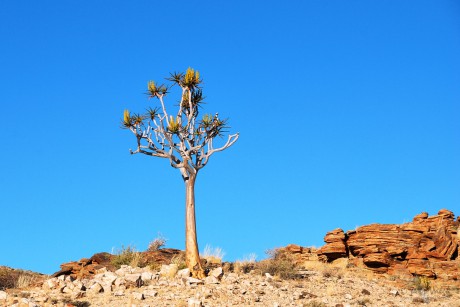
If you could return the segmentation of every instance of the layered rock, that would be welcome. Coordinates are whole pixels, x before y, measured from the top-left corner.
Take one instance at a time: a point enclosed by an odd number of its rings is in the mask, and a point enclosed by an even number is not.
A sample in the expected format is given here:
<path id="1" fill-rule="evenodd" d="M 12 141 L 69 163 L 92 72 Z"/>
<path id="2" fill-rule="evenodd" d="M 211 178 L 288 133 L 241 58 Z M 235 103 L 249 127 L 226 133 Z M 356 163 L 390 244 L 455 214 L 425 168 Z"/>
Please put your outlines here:
<path id="1" fill-rule="evenodd" d="M 98 253 L 89 258 L 83 258 L 78 261 L 73 261 L 66 263 L 60 265 L 61 270 L 53 274 L 52 277 L 58 277 L 62 275 L 69 276 L 73 278 L 87 278 L 97 274 L 100 270 L 105 268 L 110 271 L 115 271 L 115 267 L 112 263 L 114 255 L 105 252 L 101 253 Z M 158 265 L 170 263 L 173 257 L 183 252 L 177 249 L 167 248 L 165 249 L 160 249 L 156 251 L 151 251 L 141 252 L 140 256 L 140 260 L 142 263 L 149 264 L 154 263 Z"/>
<path id="2" fill-rule="evenodd" d="M 433 278 L 456 279 L 460 278 L 459 259 L 458 255 L 459 245 L 459 232 L 460 218 L 455 219 L 454 215 L 450 210 L 442 209 L 435 216 L 430 216 L 425 212 L 415 216 L 412 222 L 400 225 L 394 224 L 375 224 L 363 226 L 345 233 L 340 229 L 333 230 L 325 236 L 326 245 L 317 251 L 319 257 L 329 262 L 342 257 L 348 257 L 354 264 L 361 264 L 375 272 L 395 274 L 409 274 L 429 277 Z"/>
<path id="3" fill-rule="evenodd" d="M 347 246 L 345 245 L 345 241 L 346 237 L 344 232 L 342 229 L 338 228 L 327 233 L 324 240 L 327 244 L 318 250 L 318 256 L 320 256 L 320 259 L 324 259 L 324 256 L 326 256 L 328 260 L 332 261 L 333 260 L 344 257 L 347 257 L 348 253 Z"/>

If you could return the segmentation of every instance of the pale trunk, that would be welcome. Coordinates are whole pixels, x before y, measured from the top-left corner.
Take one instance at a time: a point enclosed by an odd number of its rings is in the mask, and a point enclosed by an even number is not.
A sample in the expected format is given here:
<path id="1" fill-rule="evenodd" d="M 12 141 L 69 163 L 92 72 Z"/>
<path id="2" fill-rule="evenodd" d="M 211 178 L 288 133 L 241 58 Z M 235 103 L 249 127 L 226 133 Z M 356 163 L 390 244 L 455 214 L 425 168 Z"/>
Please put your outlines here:
<path id="1" fill-rule="evenodd" d="M 201 265 L 199 254 L 198 246 L 196 229 L 195 206 L 195 201 L 194 190 L 196 175 L 192 176 L 185 180 L 186 194 L 186 264 L 192 273 L 193 277 L 203 279 L 205 276 L 204 271 Z"/>

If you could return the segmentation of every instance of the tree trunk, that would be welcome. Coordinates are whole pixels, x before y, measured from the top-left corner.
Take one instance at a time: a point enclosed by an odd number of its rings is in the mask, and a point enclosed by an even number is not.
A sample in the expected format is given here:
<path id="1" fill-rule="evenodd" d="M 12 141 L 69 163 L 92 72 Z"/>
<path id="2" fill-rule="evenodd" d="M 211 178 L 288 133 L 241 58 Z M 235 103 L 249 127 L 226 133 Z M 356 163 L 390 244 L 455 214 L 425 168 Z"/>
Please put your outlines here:
<path id="1" fill-rule="evenodd" d="M 195 198 L 194 191 L 196 175 L 189 176 L 185 181 L 186 193 L 186 265 L 190 270 L 193 277 L 201 279 L 205 277 L 204 271 L 201 265 L 199 254 L 198 246 L 196 229 L 195 206 Z"/>

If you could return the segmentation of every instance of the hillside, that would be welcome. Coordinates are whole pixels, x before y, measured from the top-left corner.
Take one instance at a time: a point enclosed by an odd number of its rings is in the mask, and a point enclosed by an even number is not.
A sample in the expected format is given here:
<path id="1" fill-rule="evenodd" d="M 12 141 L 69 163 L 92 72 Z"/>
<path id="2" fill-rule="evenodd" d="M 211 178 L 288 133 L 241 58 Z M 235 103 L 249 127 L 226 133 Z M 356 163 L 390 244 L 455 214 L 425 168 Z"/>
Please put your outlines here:
<path id="1" fill-rule="evenodd" d="M 210 256 L 202 260 L 208 276 L 203 280 L 193 279 L 184 265 L 182 251 L 175 249 L 162 249 L 140 253 L 130 250 L 118 255 L 102 253 L 61 265 L 61 270 L 50 276 L 3 267 L 0 268 L 0 303 L 6 306 L 223 306 L 231 305 L 250 306 L 393 306 L 460 306 L 460 287 L 459 283 L 460 259 L 458 255 L 459 233 L 459 218 L 450 211 L 443 209 L 433 216 L 423 213 L 416 216 L 412 222 L 399 225 L 366 225 L 347 232 L 337 229 L 325 234 L 326 245 L 317 250 L 293 244 L 273 251 L 270 258 L 257 262 L 249 260 L 232 263 L 222 262 L 218 258 Z"/>

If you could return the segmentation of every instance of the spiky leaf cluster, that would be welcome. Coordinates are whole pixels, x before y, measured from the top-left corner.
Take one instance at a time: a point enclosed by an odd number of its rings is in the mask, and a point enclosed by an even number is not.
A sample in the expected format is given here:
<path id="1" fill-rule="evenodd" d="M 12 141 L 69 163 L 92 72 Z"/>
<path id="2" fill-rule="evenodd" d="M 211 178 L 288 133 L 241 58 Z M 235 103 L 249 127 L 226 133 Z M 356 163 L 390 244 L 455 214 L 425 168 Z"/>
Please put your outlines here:
<path id="1" fill-rule="evenodd" d="M 170 132 L 174 134 L 178 134 L 183 130 L 181 126 L 181 124 L 179 118 L 176 117 L 175 120 L 171 115 L 170 117 L 169 124 L 167 128 Z"/>
<path id="2" fill-rule="evenodd" d="M 196 88 L 202 83 L 202 79 L 200 79 L 200 75 L 199 72 L 189 67 L 185 73 L 185 74 L 180 72 L 171 74 L 171 77 L 169 78 L 168 79 L 183 88 L 187 88 L 191 89 Z"/>
<path id="3" fill-rule="evenodd" d="M 206 134 L 207 138 L 213 138 L 217 136 L 222 136 L 222 134 L 226 131 L 224 130 L 229 127 L 226 126 L 227 123 L 227 119 L 222 120 L 218 118 L 217 114 L 213 117 L 209 114 L 205 114 L 202 119 L 200 123 L 200 130 Z"/>
<path id="4" fill-rule="evenodd" d="M 201 89 L 193 89 L 189 91 L 184 91 L 181 101 L 181 108 L 182 108 L 187 111 L 187 114 L 189 112 L 190 108 L 190 99 L 191 97 L 191 101 L 192 109 L 194 109 L 202 103 L 204 99 L 204 97 Z"/>
<path id="5" fill-rule="evenodd" d="M 121 127 L 125 129 L 127 129 L 133 126 L 133 124 L 129 110 L 125 109 L 124 111 L 123 118 L 121 122 Z"/>
<path id="6" fill-rule="evenodd" d="M 155 82 L 153 81 L 149 81 L 148 84 L 148 90 L 147 94 L 151 97 L 157 97 L 165 95 L 167 92 L 167 87 L 164 85 L 163 84 L 159 85 L 155 84 Z"/>

